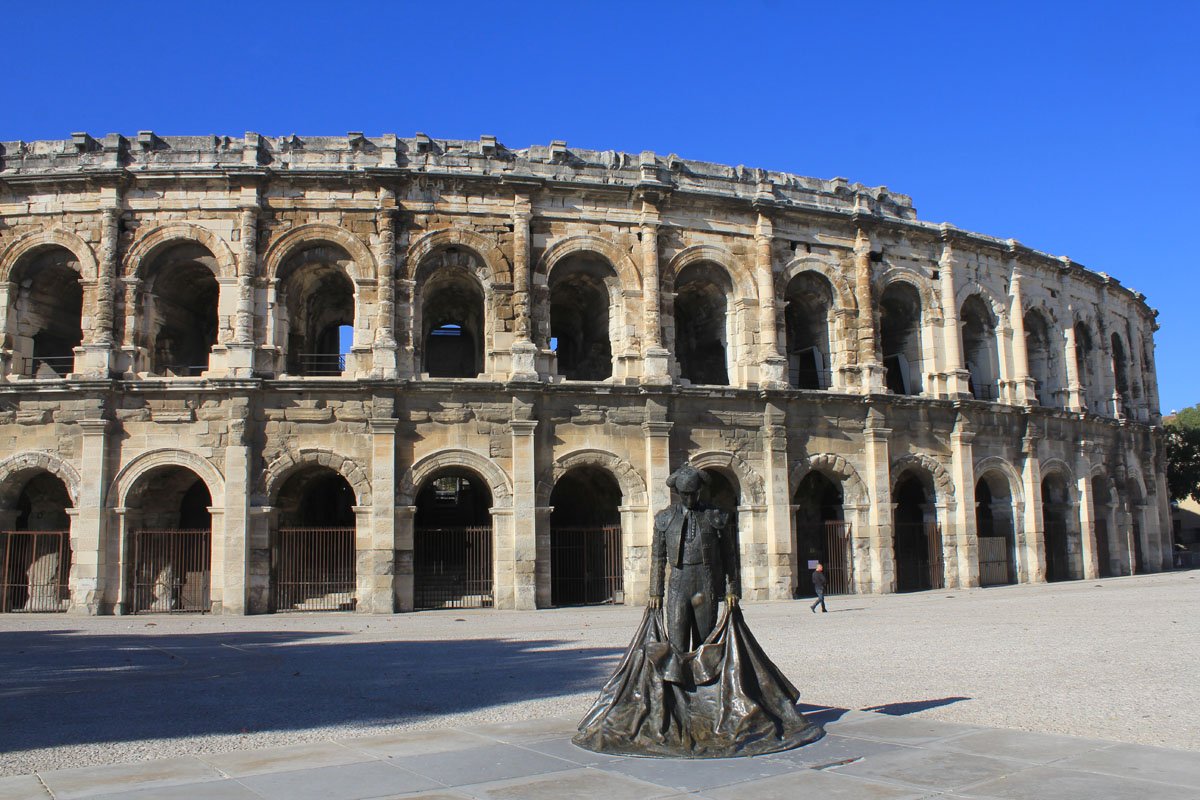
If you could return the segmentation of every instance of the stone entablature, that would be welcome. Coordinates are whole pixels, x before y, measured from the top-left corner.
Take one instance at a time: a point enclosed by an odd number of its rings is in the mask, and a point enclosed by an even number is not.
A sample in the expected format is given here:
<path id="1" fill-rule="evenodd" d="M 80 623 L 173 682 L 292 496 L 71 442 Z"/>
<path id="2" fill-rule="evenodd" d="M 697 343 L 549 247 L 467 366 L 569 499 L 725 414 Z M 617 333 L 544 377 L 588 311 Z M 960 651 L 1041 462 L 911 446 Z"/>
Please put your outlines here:
<path id="1" fill-rule="evenodd" d="M 918 220 L 909 198 L 879 188 L 657 156 L 573 150 L 560 143 L 512 152 L 488 136 L 474 143 L 385 137 L 161 137 L 143 134 L 0 145 L 0 440 L 0 530 L 27 519 L 30 475 L 71 476 L 72 604 L 98 613 L 133 603 L 129 537 L 161 516 L 146 499 L 185 491 L 163 476 L 189 474 L 205 484 L 211 503 L 213 606 L 232 613 L 270 608 L 277 536 L 290 480 L 316 470 L 340 476 L 353 494 L 357 608 L 374 612 L 413 607 L 418 494 L 439 475 L 473 475 L 490 493 L 496 605 L 519 608 L 551 604 L 552 493 L 564 476 L 600 471 L 618 488 L 625 598 L 644 596 L 652 509 L 666 504 L 665 476 L 684 459 L 724 476 L 736 497 L 747 596 L 788 597 L 804 570 L 798 536 L 813 473 L 837 487 L 838 515 L 847 527 L 850 582 L 858 592 L 906 589 L 902 531 L 920 522 L 940 525 L 942 582 L 967 587 L 981 582 L 980 530 L 1007 529 L 1010 577 L 1020 582 L 1168 567 L 1169 541 L 1153 354 L 1154 311 L 1116 280 L 1018 244 Z M 335 341 L 343 326 L 353 337 L 348 349 Z"/>

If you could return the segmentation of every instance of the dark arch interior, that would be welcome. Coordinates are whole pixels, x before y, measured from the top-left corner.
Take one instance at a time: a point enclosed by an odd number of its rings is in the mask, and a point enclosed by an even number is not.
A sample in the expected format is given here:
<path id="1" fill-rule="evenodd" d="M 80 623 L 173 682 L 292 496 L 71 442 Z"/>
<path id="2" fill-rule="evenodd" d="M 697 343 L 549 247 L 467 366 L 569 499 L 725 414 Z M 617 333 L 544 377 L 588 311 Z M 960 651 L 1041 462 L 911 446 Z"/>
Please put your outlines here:
<path id="1" fill-rule="evenodd" d="M 82 343 L 82 286 L 75 256 L 63 247 L 50 247 L 38 251 L 24 259 L 14 272 L 12 278 L 16 289 L 14 303 L 18 335 L 17 350 L 27 356 L 25 371 L 29 377 L 65 377 L 73 369 L 74 349 Z"/>
<path id="2" fill-rule="evenodd" d="M 624 562 L 620 523 L 621 490 L 613 476 L 605 470 L 595 466 L 582 466 L 570 470 L 557 481 L 551 494 L 551 603 L 556 606 L 617 602 L 623 602 L 623 584 Z"/>
<path id="3" fill-rule="evenodd" d="M 313 466 L 299 470 L 286 481 L 280 489 L 277 502 L 281 527 L 290 528 L 308 527 L 353 528 L 356 522 L 354 511 L 356 500 L 353 489 L 341 474 L 328 467 Z"/>
<path id="4" fill-rule="evenodd" d="M 60 479 L 46 471 L 38 471 L 26 479 L 16 498 L 15 508 L 1 511 L 5 518 L 0 524 L 0 611 L 47 612 L 66 611 L 69 604 L 68 578 L 71 558 L 68 509 L 72 506 L 67 489 Z"/>
<path id="5" fill-rule="evenodd" d="M 491 509 L 493 499 L 486 482 L 473 472 L 460 468 L 449 468 L 439 472 L 425 481 L 417 495 L 414 523 L 414 606 L 419 609 L 489 607 L 493 605 L 493 551 Z"/>
<path id="6" fill-rule="evenodd" d="M 1068 515 L 1071 511 L 1069 494 L 1065 480 L 1057 472 L 1043 478 L 1041 489 L 1042 501 L 1045 557 L 1046 561 L 1046 580 L 1051 581 L 1069 580 L 1083 576 L 1081 572 L 1076 576 L 1076 564 L 1079 560 L 1076 538 L 1068 527 Z"/>
<path id="7" fill-rule="evenodd" d="M 1123 416 L 1128 415 L 1128 407 L 1130 400 L 1130 387 L 1128 377 L 1128 358 L 1121 338 L 1116 332 L 1111 335 L 1111 346 L 1115 385 L 1116 390 L 1123 408 L 1120 410 Z"/>
<path id="8" fill-rule="evenodd" d="M 1092 338 L 1086 325 L 1082 321 L 1075 324 L 1075 356 L 1077 375 L 1079 380 L 1083 406 L 1085 410 L 1094 411 L 1097 400 L 1095 396 L 1095 382 L 1093 348 Z"/>
<path id="9" fill-rule="evenodd" d="M 879 302 L 880 316 L 879 337 L 883 364 L 887 371 L 886 379 L 888 391 L 897 394 L 914 395 L 921 393 L 921 357 L 920 332 L 921 304 L 918 290 L 909 284 L 900 282 L 891 284 L 884 289 Z"/>
<path id="10" fill-rule="evenodd" d="M 197 375 L 207 369 L 211 349 L 218 339 L 218 301 L 219 287 L 214 274 L 215 260 L 205 247 L 192 243 L 182 243 L 169 248 L 154 258 L 147 272 L 147 333 L 151 338 L 152 372 L 162 375 Z"/>
<path id="11" fill-rule="evenodd" d="M 422 337 L 424 358 L 423 369 L 431 378 L 475 378 L 483 371 L 484 339 L 484 298 L 477 281 L 462 267 L 447 266 L 434 273 L 425 284 L 422 295 Z"/>
<path id="12" fill-rule="evenodd" d="M 994 472 L 990 472 L 978 481 L 975 488 L 976 510 L 976 529 L 979 546 L 980 584 L 986 586 L 1017 583 L 1016 565 L 1015 534 L 1013 527 L 1013 509 L 1006 479 Z"/>
<path id="13" fill-rule="evenodd" d="M 829 340 L 829 314 L 832 308 L 832 288 L 827 279 L 816 273 L 804 271 L 790 280 L 785 293 L 785 328 L 790 386 L 802 389 L 826 389 L 830 384 L 831 354 Z"/>
<path id="14" fill-rule="evenodd" d="M 1050 328 L 1044 316 L 1036 310 L 1031 310 L 1025 314 L 1024 321 L 1027 357 L 1030 377 L 1034 379 L 1037 402 L 1041 405 L 1051 407 L 1061 407 L 1063 389 L 1058 349 L 1052 344 Z"/>
<path id="15" fill-rule="evenodd" d="M 180 466 L 166 466 L 154 469 L 141 477 L 127 495 L 126 502 L 132 535 L 131 550 L 126 556 L 133 572 L 132 612 L 206 612 L 210 610 L 211 512 L 212 499 L 207 484 L 190 469 Z"/>
<path id="16" fill-rule="evenodd" d="M 848 531 L 844 521 L 844 501 L 842 485 L 821 472 L 811 471 L 800 482 L 793 497 L 797 561 L 794 594 L 800 598 L 815 595 L 811 574 L 817 561 L 825 567 L 828 592 L 832 594 L 849 591 L 849 546 Z"/>
<path id="17" fill-rule="evenodd" d="M 679 365 L 681 378 L 694 384 L 711 385 L 729 385 L 727 362 L 727 297 L 730 292 L 729 282 L 721 268 L 711 264 L 702 263 L 688 266 L 681 270 L 675 282 L 674 317 L 675 354 Z"/>
<path id="18" fill-rule="evenodd" d="M 351 257 L 340 248 L 326 243 L 306 249 L 289 259 L 280 271 L 280 301 L 287 314 L 287 372 L 299 375 L 340 375 L 345 367 L 341 338 L 342 328 L 352 328 L 354 321 L 354 286 L 345 267 Z"/>
<path id="19" fill-rule="evenodd" d="M 558 373 L 571 380 L 604 380 L 612 376 L 612 346 L 610 338 L 610 284 L 616 283 L 616 274 L 604 259 L 586 254 L 575 254 L 555 265 L 549 279 L 550 313 L 550 335 L 555 346 Z"/>
<path id="20" fill-rule="evenodd" d="M 996 336 L 996 324 L 991 312 L 978 295 L 971 295 L 963 304 L 960 314 L 961 336 L 965 366 L 969 374 L 969 390 L 974 397 L 983 400 L 994 400 L 998 398 L 997 383 L 999 376 Z"/>
<path id="21" fill-rule="evenodd" d="M 927 590 L 942 587 L 942 570 L 941 539 L 932 505 L 932 493 L 928 488 L 928 479 L 910 471 L 900 479 L 894 492 L 894 543 L 896 570 L 896 591 L 903 592 Z"/>
<path id="22" fill-rule="evenodd" d="M 1100 475 L 1096 475 L 1091 478 L 1092 490 L 1093 524 L 1099 577 L 1110 577 L 1120 573 L 1119 566 L 1113 562 L 1114 550 L 1111 546 L 1111 538 L 1114 532 L 1110 515 L 1110 504 L 1114 501 L 1113 493 L 1110 489 L 1108 479 Z"/>
<path id="23" fill-rule="evenodd" d="M 272 608 L 276 611 L 332 611 L 353 610 L 356 600 L 355 493 L 342 475 L 328 467 L 312 465 L 300 468 L 286 480 L 279 490 L 276 503 L 279 508 L 278 524 L 272 548 Z"/>

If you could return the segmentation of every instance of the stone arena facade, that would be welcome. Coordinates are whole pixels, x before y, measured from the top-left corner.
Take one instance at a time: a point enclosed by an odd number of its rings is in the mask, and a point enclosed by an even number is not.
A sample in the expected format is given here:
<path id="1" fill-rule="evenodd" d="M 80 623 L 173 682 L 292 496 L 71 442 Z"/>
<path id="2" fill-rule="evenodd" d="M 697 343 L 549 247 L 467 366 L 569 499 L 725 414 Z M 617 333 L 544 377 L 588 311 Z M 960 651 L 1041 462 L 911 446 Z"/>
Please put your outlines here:
<path id="1" fill-rule="evenodd" d="M 646 599 L 653 511 L 669 503 L 666 475 L 686 461 L 709 473 L 709 501 L 735 509 L 745 598 L 777 600 L 806 592 L 810 559 L 827 562 L 834 591 L 872 593 L 1100 577 L 1170 568 L 1170 529 L 1153 351 L 1154 310 L 1117 280 L 1017 243 L 918 220 L 910 198 L 878 187 L 665 157 L 572 149 L 561 142 L 512 151 L 488 135 L 475 142 L 383 137 L 162 137 L 145 133 L 0 144 L 0 514 L 5 611 L 258 613 L 319 608 L 378 613 L 453 606 L 537 607 Z"/>

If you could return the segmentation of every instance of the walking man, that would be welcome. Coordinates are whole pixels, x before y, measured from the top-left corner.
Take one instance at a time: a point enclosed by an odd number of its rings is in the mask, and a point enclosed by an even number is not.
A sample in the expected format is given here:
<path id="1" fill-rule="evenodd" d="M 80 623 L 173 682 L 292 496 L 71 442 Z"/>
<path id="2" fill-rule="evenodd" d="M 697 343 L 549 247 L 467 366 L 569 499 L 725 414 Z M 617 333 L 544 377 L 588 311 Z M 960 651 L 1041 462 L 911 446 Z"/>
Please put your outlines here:
<path id="1" fill-rule="evenodd" d="M 810 611 L 815 613 L 817 605 L 820 605 L 823 613 L 827 612 L 825 604 L 825 577 L 823 564 L 818 562 L 816 567 L 811 574 L 813 584 L 817 598 L 810 607 Z"/>

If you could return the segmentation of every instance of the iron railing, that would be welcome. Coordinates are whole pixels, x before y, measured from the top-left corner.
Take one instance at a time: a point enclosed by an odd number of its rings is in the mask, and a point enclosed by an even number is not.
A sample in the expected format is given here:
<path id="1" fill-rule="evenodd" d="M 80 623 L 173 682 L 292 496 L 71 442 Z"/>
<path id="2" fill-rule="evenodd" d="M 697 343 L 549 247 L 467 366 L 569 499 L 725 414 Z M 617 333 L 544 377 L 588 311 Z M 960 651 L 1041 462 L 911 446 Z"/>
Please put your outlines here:
<path id="1" fill-rule="evenodd" d="M 57 379 L 63 379 L 74 370 L 74 356 L 62 356 L 60 357 L 37 357 L 27 358 L 24 362 L 22 373 L 24 377 L 34 378 Z"/>
<path id="2" fill-rule="evenodd" d="M 1015 583 L 1013 564 L 1010 556 L 1011 546 L 1010 539 L 1006 536 L 979 536 L 978 541 L 979 564 L 980 574 L 980 585 L 985 587 Z"/>
<path id="3" fill-rule="evenodd" d="M 1046 581 L 1061 581 L 1073 579 L 1068 548 L 1068 528 L 1065 520 L 1044 520 L 1044 547 L 1046 559 Z"/>
<path id="4" fill-rule="evenodd" d="M 851 523 L 838 521 L 826 521 L 818 523 L 797 524 L 797 542 L 806 542 L 818 541 L 822 543 L 824 556 L 821 562 L 824 567 L 827 595 L 850 594 L 854 592 L 852 580 L 852 557 L 850 543 Z M 812 596 L 814 592 L 811 576 L 811 568 L 806 561 L 800 564 L 797 586 L 799 596 Z"/>
<path id="5" fill-rule="evenodd" d="M 207 529 L 135 530 L 133 537 L 133 613 L 205 613 L 211 610 L 210 586 L 211 574 L 211 531 Z"/>
<path id="6" fill-rule="evenodd" d="M 828 390 L 832 384 L 832 370 L 792 370 L 789 376 L 789 381 L 792 388 L 804 390 Z"/>
<path id="7" fill-rule="evenodd" d="M 419 527 L 414 530 L 414 607 L 418 609 L 453 608 L 484 608 L 493 606 L 492 526 L 461 527 L 429 528 Z"/>
<path id="8" fill-rule="evenodd" d="M 354 528 L 288 528 L 279 530 L 273 552 L 273 609 L 278 612 L 293 611 L 348 611 L 354 609 L 356 602 L 356 565 L 355 532 Z"/>
<path id="9" fill-rule="evenodd" d="M 179 377 L 199 377 L 209 368 L 207 364 L 199 365 L 168 365 L 160 366 L 157 371 L 161 374 Z"/>
<path id="10" fill-rule="evenodd" d="M 296 363 L 298 374 L 302 376 L 339 376 L 344 372 L 346 364 L 345 354 L 311 353 L 302 353 L 297 355 Z"/>
<path id="11" fill-rule="evenodd" d="M 551 528 L 551 604 L 560 606 L 624 602 L 623 579 L 623 556 L 621 542 L 621 527 L 617 525 L 601 526 L 559 526 Z"/>
<path id="12" fill-rule="evenodd" d="M 62 612 L 67 610 L 69 603 L 69 591 L 68 580 L 71 557 L 69 533 L 64 531 L 0 531 L 3 542 L 0 546 L 0 582 L 0 612 Z"/>
<path id="13" fill-rule="evenodd" d="M 897 592 L 926 590 L 944 588 L 944 565 L 940 526 L 938 522 L 896 523 L 894 532 L 895 540 L 896 584 Z"/>
<path id="14" fill-rule="evenodd" d="M 969 387 L 974 398 L 978 400 L 987 401 L 994 401 L 998 400 L 999 394 L 998 382 L 984 382 L 971 378 L 969 382 Z"/>

